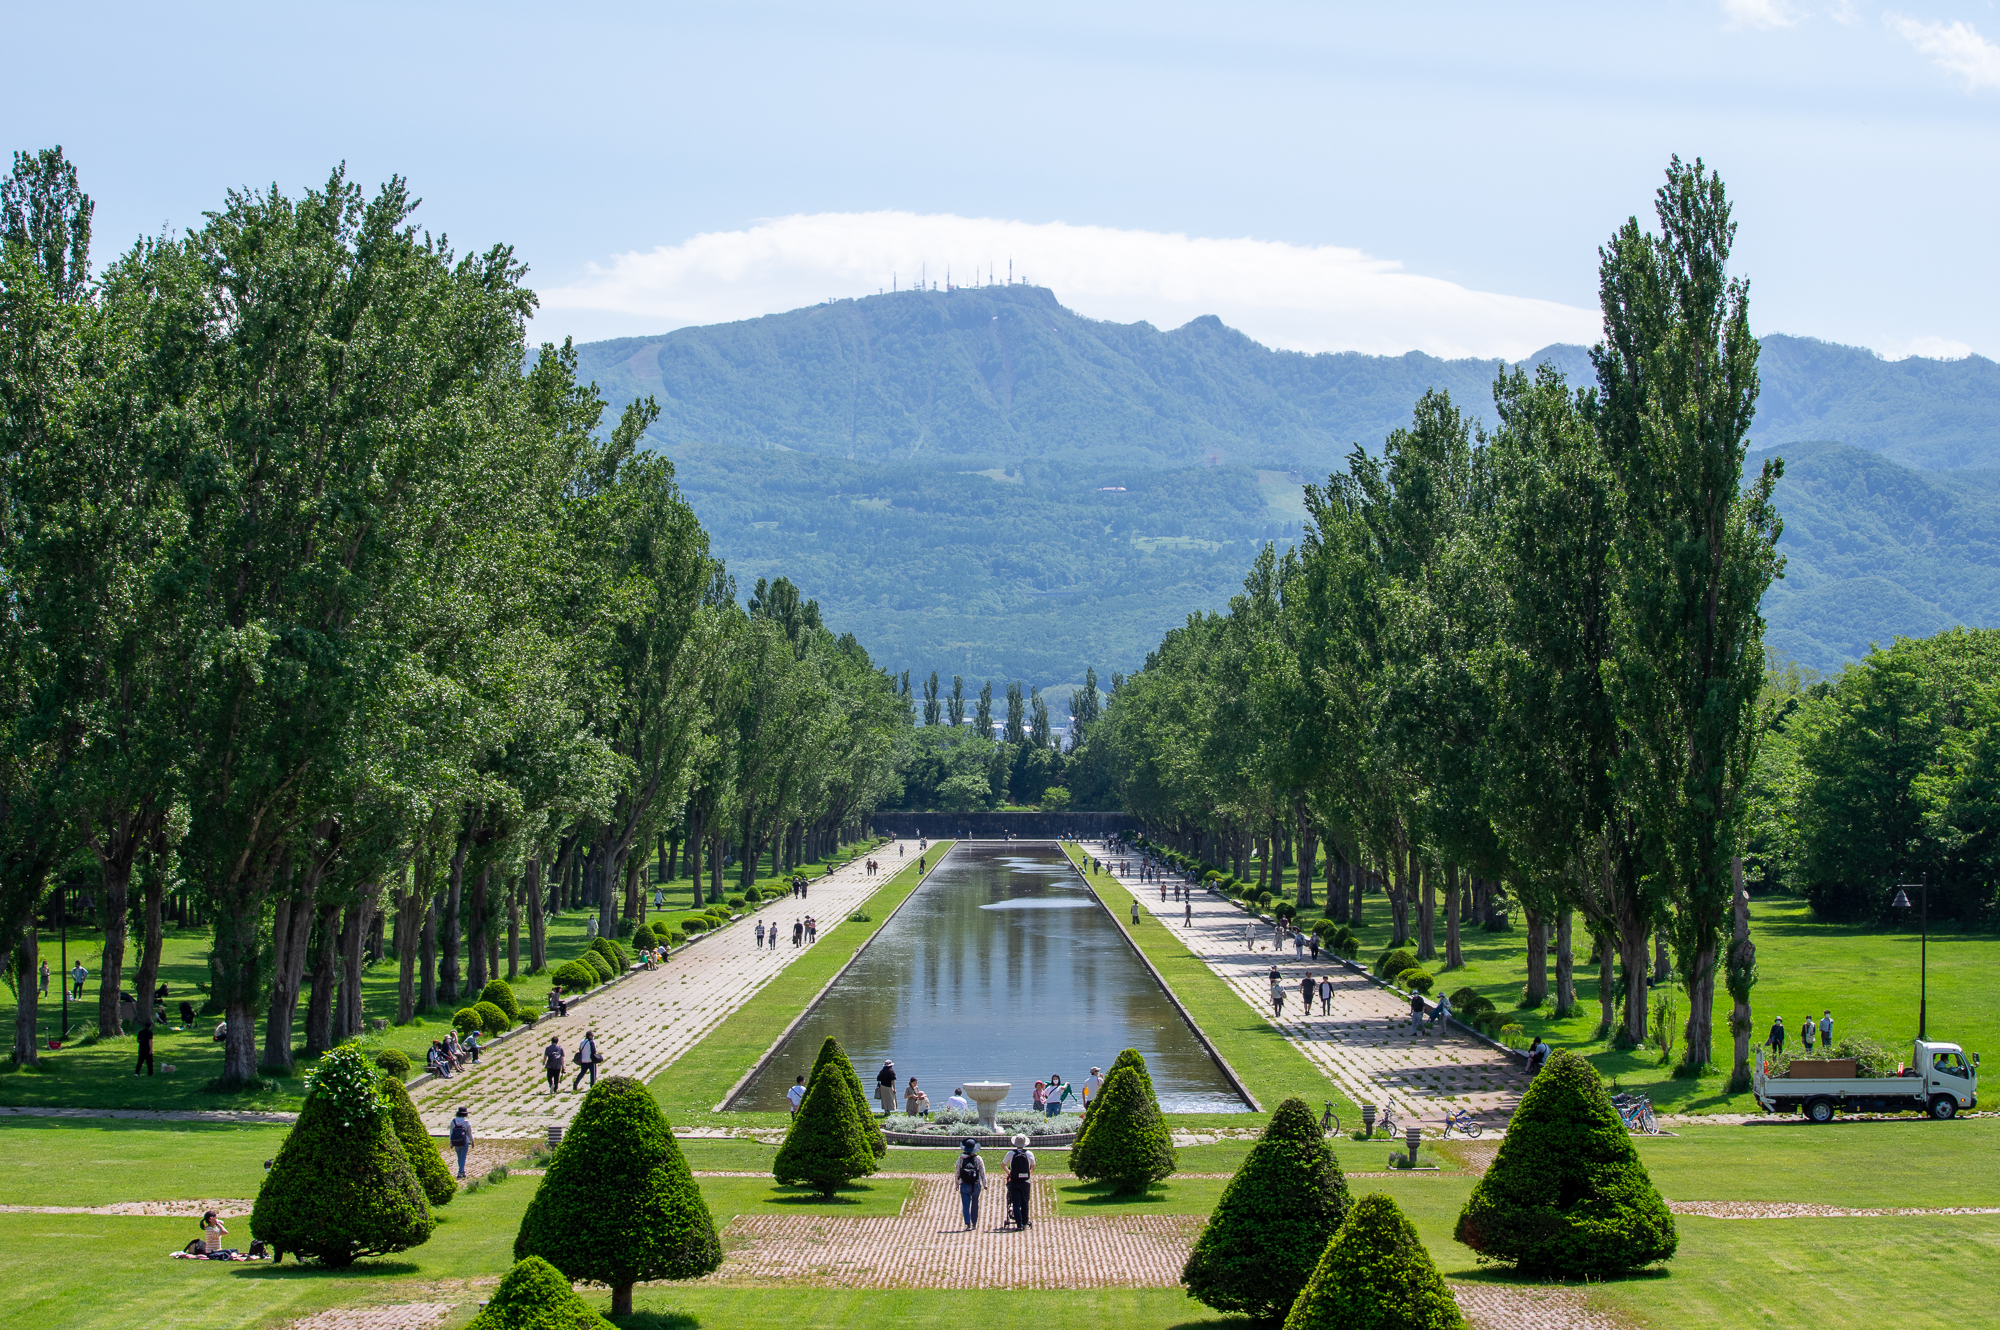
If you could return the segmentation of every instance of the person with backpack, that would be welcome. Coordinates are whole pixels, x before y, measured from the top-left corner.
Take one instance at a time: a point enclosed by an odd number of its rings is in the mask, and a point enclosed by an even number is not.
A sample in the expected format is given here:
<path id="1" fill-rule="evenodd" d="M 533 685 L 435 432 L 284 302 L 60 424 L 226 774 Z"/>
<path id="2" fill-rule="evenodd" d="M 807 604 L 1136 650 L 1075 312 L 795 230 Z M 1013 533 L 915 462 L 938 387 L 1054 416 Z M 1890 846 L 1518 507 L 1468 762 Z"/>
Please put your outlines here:
<path id="1" fill-rule="evenodd" d="M 462 1181 L 465 1177 L 465 1167 L 470 1146 L 474 1138 L 468 1107 L 461 1105 L 451 1122 L 448 1133 L 448 1139 L 457 1156 L 458 1166 L 457 1177 Z"/>
<path id="2" fill-rule="evenodd" d="M 957 1163 L 955 1175 L 960 1195 L 965 1231 L 972 1231 L 978 1223 L 981 1195 L 986 1179 L 986 1172 L 977 1141 L 969 1137 L 962 1140 L 962 1153 Z"/>
<path id="3" fill-rule="evenodd" d="M 1011 1138 L 1013 1147 L 1003 1161 L 1009 1217 L 1016 1229 L 1024 1229 L 1030 1225 L 1029 1216 L 1030 1182 L 1035 1161 L 1034 1155 L 1026 1148 L 1029 1138 L 1024 1134 L 1017 1134 Z"/>
<path id="4" fill-rule="evenodd" d="M 592 1087 L 594 1087 L 596 1079 L 596 1070 L 601 1060 L 594 1041 L 594 1031 L 588 1029 L 577 1050 L 574 1061 L 576 1070 L 572 1085 L 572 1092 L 576 1091 L 587 1073 Z"/>
<path id="5" fill-rule="evenodd" d="M 564 1069 L 565 1055 L 558 1036 L 552 1035 L 544 1053 L 545 1071 L 549 1086 L 549 1092 L 552 1096 L 558 1092 L 560 1080 Z"/>

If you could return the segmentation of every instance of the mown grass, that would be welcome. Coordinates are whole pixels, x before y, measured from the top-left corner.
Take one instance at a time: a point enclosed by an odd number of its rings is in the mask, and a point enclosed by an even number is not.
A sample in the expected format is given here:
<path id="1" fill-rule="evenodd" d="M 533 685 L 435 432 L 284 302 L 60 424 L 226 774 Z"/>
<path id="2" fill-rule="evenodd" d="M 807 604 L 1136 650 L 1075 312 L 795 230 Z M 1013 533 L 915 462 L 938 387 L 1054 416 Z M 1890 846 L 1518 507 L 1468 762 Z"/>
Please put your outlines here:
<path id="1" fill-rule="evenodd" d="M 1348 1097 L 1280 1031 L 1172 934 L 1142 910 L 1142 922 L 1135 930 L 1128 925 L 1132 895 L 1108 873 L 1085 872 L 1088 881 L 1122 928 L 1126 930 L 1267 1113 L 1288 1097 L 1298 1097 L 1317 1110 L 1329 1099 L 1343 1117 L 1359 1113 Z M 1258 1121 L 1237 1115 L 1173 1115 L 1176 1125 L 1247 1126 Z M 1093 857 L 1075 845 L 1064 848 L 1081 871 Z"/>
<path id="2" fill-rule="evenodd" d="M 295 1110 L 301 1101 L 304 1073 L 317 1061 L 300 1058 L 291 1077 L 269 1080 L 257 1090 L 218 1096 L 204 1087 L 222 1071 L 222 1050 L 211 1038 L 218 1016 L 199 1018 L 190 1030 L 155 1029 L 155 1065 L 176 1067 L 174 1073 L 135 1078 L 136 1035 L 95 1040 L 96 986 L 102 951 L 101 932 L 71 925 L 68 947 L 69 964 L 82 960 L 91 975 L 83 1002 L 70 1004 L 72 1041 L 59 1051 L 43 1053 L 39 1069 L 0 1063 L 0 1105 L 110 1108 L 211 1108 Z M 161 981 L 171 989 L 167 1009 L 177 1017 L 180 1000 L 190 1000 L 198 1011 L 206 1001 L 212 931 L 204 928 L 167 930 L 162 950 Z M 550 972 L 588 948 L 587 921 L 593 911 L 577 910 L 556 916 L 549 924 L 546 970 L 509 981 L 524 1010 L 541 1011 L 550 988 Z M 359 1036 L 366 1049 L 400 1048 L 419 1066 L 431 1040 L 441 1037 L 460 1001 L 420 1012 L 410 1024 Z M 400 963 L 389 957 L 366 968 L 362 986 L 365 1017 L 394 1021 L 397 1005 Z M 61 1031 L 61 1006 L 54 973 L 60 960 L 55 942 L 45 934 L 39 945 L 52 970 L 50 999 L 38 1004 L 38 1028 L 41 1044 Z M 876 846 L 871 842 L 843 847 L 828 859 L 804 866 L 815 876 Z M 1 992 L 0 1018 L 10 1030 L 16 1009 L 10 995 Z M 129 992 L 137 960 L 129 942 L 125 983 Z M 303 1041 L 305 998 L 303 994 L 293 1034 Z M 657 913 L 671 916 L 687 912 L 686 902 L 677 900 Z M 783 891 L 781 879 L 762 877 L 758 887 Z M 524 923 L 521 954 L 525 966 L 527 945 Z"/>
<path id="3" fill-rule="evenodd" d="M 918 859 L 911 858 L 901 871 L 888 876 L 866 902 L 867 922 L 823 920 L 819 943 L 787 966 L 748 1002 L 718 1024 L 716 1028 L 649 1083 L 655 1097 L 675 1123 L 713 1124 L 716 1106 L 836 973 L 868 942 L 919 884 Z M 782 1125 L 789 1119 L 782 1113 L 730 1113 L 729 1125 Z M 935 868 L 952 843 L 934 842 L 927 853 L 927 865 Z"/>

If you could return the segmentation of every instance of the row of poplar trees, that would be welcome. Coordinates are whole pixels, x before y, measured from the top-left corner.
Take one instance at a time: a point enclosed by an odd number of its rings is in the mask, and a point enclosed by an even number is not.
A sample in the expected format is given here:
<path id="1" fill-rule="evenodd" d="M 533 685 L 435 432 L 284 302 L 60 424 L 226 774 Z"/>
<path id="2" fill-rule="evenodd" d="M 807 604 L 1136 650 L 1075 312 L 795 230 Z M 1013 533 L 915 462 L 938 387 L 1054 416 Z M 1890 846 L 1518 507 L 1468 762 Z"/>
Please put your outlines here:
<path id="1" fill-rule="evenodd" d="M 1413 939 L 1432 956 L 1438 895 L 1443 895 L 1447 966 L 1460 963 L 1457 930 L 1475 889 L 1503 882 L 1528 915 L 1529 998 L 1547 995 L 1545 951 L 1555 931 L 1560 1006 L 1575 1005 L 1569 946 L 1573 915 L 1601 942 L 1603 1023 L 1614 1038 L 1643 1039 L 1655 938 L 1688 991 L 1685 1066 L 1709 1066 L 1717 978 L 1734 994 L 1735 1069 L 1747 1062 L 1754 961 L 1742 891 L 1734 878 L 1765 674 L 1759 599 L 1782 567 L 1772 495 L 1782 464 L 1742 473 L 1758 384 L 1745 281 L 1725 270 L 1735 232 L 1721 179 L 1675 158 L 1657 195 L 1658 234 L 1630 219 L 1599 252 L 1604 339 L 1591 353 L 1597 384 L 1574 388 L 1553 367 L 1502 369 L 1493 387 L 1498 423 L 1489 433 L 1440 393 L 1426 394 L 1377 458 L 1356 449 L 1345 472 L 1305 492 L 1311 519 L 1299 549 L 1262 557 L 1226 614 L 1190 617 L 1117 692 L 1093 741 L 1114 744 L 1125 803 L 1161 838 L 1210 862 L 1243 864 L 1253 839 L 1292 842 L 1299 903 L 1312 904 L 1315 856 L 1326 849 L 1330 913 L 1357 913 L 1367 885 L 1386 888 L 1398 946 Z"/>
<path id="2" fill-rule="evenodd" d="M 337 170 L 320 191 L 231 193 L 197 230 L 140 241 L 100 273 L 89 269 L 91 204 L 60 149 L 17 155 L 0 195 L 0 569 L 0 918 L 20 1000 L 13 1052 L 33 1061 L 38 912 L 82 864 L 105 929 L 98 1030 L 116 1035 L 123 983 L 151 1010 L 166 893 L 192 898 L 214 929 L 212 999 L 227 1018 L 225 1082 L 291 1066 L 298 1005 L 308 974 L 307 1051 L 318 1052 L 361 1026 L 360 969 L 392 944 L 401 966 L 400 1014 L 475 992 L 501 965 L 517 970 L 524 914 L 531 967 L 542 964 L 545 914 L 558 887 L 598 909 L 607 932 L 635 904 L 646 855 L 671 830 L 711 864 L 852 832 L 891 789 L 909 725 L 892 683 L 850 636 L 835 640 L 789 582 L 760 583 L 746 611 L 664 459 L 637 446 L 658 408 L 635 402 L 607 434 L 596 386 L 578 383 L 573 350 L 524 341 L 535 299 L 508 247 L 462 256 L 410 223 L 416 202 L 397 178 L 370 197 Z"/>

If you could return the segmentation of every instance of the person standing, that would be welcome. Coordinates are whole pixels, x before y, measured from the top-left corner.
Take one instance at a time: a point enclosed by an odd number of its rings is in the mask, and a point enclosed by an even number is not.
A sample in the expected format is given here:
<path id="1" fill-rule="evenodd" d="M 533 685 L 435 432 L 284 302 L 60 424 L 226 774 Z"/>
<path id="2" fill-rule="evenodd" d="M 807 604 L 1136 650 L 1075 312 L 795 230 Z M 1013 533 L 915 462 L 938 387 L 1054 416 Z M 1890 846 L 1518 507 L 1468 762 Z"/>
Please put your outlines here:
<path id="1" fill-rule="evenodd" d="M 458 1167 L 457 1176 L 461 1181 L 466 1177 L 465 1170 L 469 1149 L 473 1141 L 473 1129 L 469 1114 L 469 1107 L 461 1105 L 449 1127 L 448 1140 L 456 1155 Z"/>
<path id="2" fill-rule="evenodd" d="M 552 1096 L 558 1092 L 560 1080 L 564 1070 L 565 1054 L 558 1037 L 553 1034 L 544 1052 L 545 1072 L 549 1087 L 549 1092 Z"/>
<path id="3" fill-rule="evenodd" d="M 1775 1019 L 1766 1042 L 1774 1053 L 1782 1054 L 1785 1043 L 1785 1030 L 1781 1016 Z"/>
<path id="4" fill-rule="evenodd" d="M 1275 1019 L 1282 1017 L 1285 998 L 1285 992 L 1278 974 L 1274 966 L 1270 979 L 1270 995 Z"/>
<path id="5" fill-rule="evenodd" d="M 1831 1051 L 1833 1044 L 1832 1038 L 1834 1022 L 1829 1009 L 1823 1009 L 1823 1014 L 1819 1023 L 1822 1049 Z"/>
<path id="6" fill-rule="evenodd" d="M 1322 1015 L 1330 1015 L 1330 1007 L 1333 994 L 1333 986 L 1329 975 L 1323 975 L 1319 982 L 1318 989 L 1322 1010 Z"/>
<path id="7" fill-rule="evenodd" d="M 1413 1032 L 1419 1034 L 1423 1033 L 1425 1009 L 1422 994 L 1413 990 L 1410 996 L 1410 1008 Z"/>
<path id="8" fill-rule="evenodd" d="M 981 1196 L 986 1180 L 986 1172 L 977 1141 L 969 1137 L 962 1140 L 962 1153 L 955 1170 L 955 1178 L 958 1184 L 965 1231 L 971 1231 L 978 1223 Z"/>
<path id="9" fill-rule="evenodd" d="M 909 1079 L 905 1094 L 905 1111 L 910 1116 L 928 1119 L 930 1114 L 930 1104 L 926 1093 L 919 1088 L 918 1080 L 914 1076 Z"/>
<path id="10" fill-rule="evenodd" d="M 143 1067 L 149 1076 L 154 1074 L 154 1055 L 153 1051 L 154 1031 L 152 1023 L 148 1022 L 140 1027 L 137 1034 L 137 1059 L 133 1076 L 141 1074 L 139 1068 Z"/>
<path id="11" fill-rule="evenodd" d="M 1139 907 L 1135 896 L 1131 903 L 1131 922 L 1133 926 L 1139 925 Z"/>
<path id="12" fill-rule="evenodd" d="M 1003 1162 L 1009 1216 L 1016 1229 L 1024 1229 L 1029 1226 L 1030 1187 L 1035 1158 L 1027 1148 L 1029 1138 L 1024 1134 L 1012 1136 L 1012 1148 Z"/>
<path id="13" fill-rule="evenodd" d="M 1192 916 L 1191 899 L 1184 904 L 1184 927 L 1191 927 L 1192 921 Z"/>
<path id="14" fill-rule="evenodd" d="M 877 1098 L 885 1117 L 895 1112 L 897 1075 L 892 1061 L 886 1060 L 877 1076 Z"/>
<path id="15" fill-rule="evenodd" d="M 1093 1066 L 1083 1084 L 1082 1089 L 1085 1109 L 1087 1110 L 1089 1103 L 1096 1098 L 1101 1091 L 1103 1082 L 1100 1068 Z"/>
<path id="16" fill-rule="evenodd" d="M 576 1091 L 587 1073 L 593 1088 L 596 1080 L 596 1071 L 600 1061 L 597 1048 L 594 1041 L 594 1031 L 588 1029 L 578 1048 L 575 1059 L 576 1070 L 572 1085 L 572 1092 Z"/>
<path id="17" fill-rule="evenodd" d="M 765 924 L 760 920 L 757 924 L 755 930 L 755 941 L 757 949 L 762 950 L 764 945 L 765 933 Z"/>
<path id="18" fill-rule="evenodd" d="M 593 912 L 587 919 L 587 939 L 594 940 L 598 935 L 598 925 L 596 916 Z"/>
<path id="19" fill-rule="evenodd" d="M 1809 1015 L 1802 1023 L 1801 1035 L 1802 1051 L 1804 1055 L 1808 1056 L 1812 1053 L 1816 1032 L 1816 1028 L 1813 1020 Z"/>
<path id="20" fill-rule="evenodd" d="M 72 1001 L 80 1001 L 83 997 L 84 990 L 88 977 L 88 971 L 79 959 L 69 975 L 72 981 Z"/>
<path id="21" fill-rule="evenodd" d="M 39 996 L 46 998 L 49 989 L 50 977 L 50 971 L 46 959 L 41 959 L 39 973 Z"/>
<path id="22" fill-rule="evenodd" d="M 1451 1007 L 1449 996 L 1441 993 L 1429 1019 L 1428 1028 L 1434 1031 L 1439 1024 L 1449 1018 L 1451 1014 Z"/>
<path id="23" fill-rule="evenodd" d="M 807 1089 L 805 1076 L 800 1075 L 795 1078 L 794 1085 L 788 1089 L 787 1093 L 792 1116 L 796 1117 Z"/>

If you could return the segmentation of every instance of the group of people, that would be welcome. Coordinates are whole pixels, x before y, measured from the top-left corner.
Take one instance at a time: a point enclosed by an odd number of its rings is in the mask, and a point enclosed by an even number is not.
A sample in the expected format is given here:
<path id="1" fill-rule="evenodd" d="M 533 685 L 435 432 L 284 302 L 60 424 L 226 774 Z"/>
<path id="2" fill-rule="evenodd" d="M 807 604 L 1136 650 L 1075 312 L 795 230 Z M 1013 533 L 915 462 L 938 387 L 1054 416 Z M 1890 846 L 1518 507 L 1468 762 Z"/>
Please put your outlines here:
<path id="1" fill-rule="evenodd" d="M 1334 987 L 1330 974 L 1315 975 L 1308 972 L 1300 978 L 1296 986 L 1303 1015 L 1311 1016 L 1314 1002 L 1318 998 L 1321 1015 L 1330 1015 Z M 1274 963 L 1269 970 L 1270 994 L 1274 1016 L 1282 1018 L 1287 997 L 1292 987 L 1284 978 L 1279 967 Z"/>
<path id="2" fill-rule="evenodd" d="M 1808 1014 L 1801 1024 L 1800 1033 L 1803 1052 L 1808 1055 L 1813 1053 L 1816 1035 L 1823 1051 L 1831 1052 L 1833 1045 L 1834 1020 L 1829 1008 L 1824 1010 L 1817 1022 Z M 1786 1031 L 1782 1016 L 1775 1019 L 1767 1040 L 1768 1045 L 1774 1052 L 1783 1053 L 1786 1042 Z"/>
<path id="3" fill-rule="evenodd" d="M 807 898 L 810 885 L 810 880 L 803 874 L 794 874 L 789 880 L 790 893 L 794 898 L 803 900 Z"/>
<path id="4" fill-rule="evenodd" d="M 1063 1081 L 1059 1074 L 1052 1072 L 1046 1081 L 1036 1080 L 1032 1094 L 1033 1107 L 1051 1118 L 1062 1115 L 1065 1102 L 1074 1097 L 1077 1111 L 1086 1111 L 1090 1101 L 1102 1088 L 1102 1075 L 1100 1067 L 1092 1067 L 1089 1075 L 1080 1087 Z"/>
<path id="5" fill-rule="evenodd" d="M 817 935 L 817 922 L 815 916 L 807 915 L 793 921 L 791 928 L 791 941 L 795 948 L 815 942 Z M 754 932 L 755 946 L 759 949 L 776 949 L 781 933 L 780 925 L 774 919 L 767 925 L 759 920 Z"/>
<path id="6" fill-rule="evenodd" d="M 468 1031 L 461 1041 L 455 1029 L 450 1031 L 440 1040 L 433 1040 L 426 1054 L 425 1064 L 427 1072 L 445 1079 L 469 1062 L 477 1063 L 481 1051 L 476 1031 Z"/>
<path id="7" fill-rule="evenodd" d="M 1002 1176 L 1005 1182 L 1008 1217 L 1002 1228 L 1024 1229 L 1030 1226 L 1029 1207 L 1030 1187 L 1036 1158 L 1027 1147 L 1029 1137 L 1017 1133 L 1010 1139 L 1011 1148 L 1002 1160 Z M 959 1190 L 965 1232 L 975 1229 L 979 1221 L 981 1197 L 987 1181 L 987 1172 L 977 1140 L 967 1138 L 962 1141 L 961 1152 L 954 1174 Z"/>
<path id="8" fill-rule="evenodd" d="M 1318 935 L 1295 926 L 1282 918 L 1272 922 L 1271 946 L 1274 952 L 1281 952 L 1289 943 L 1298 959 L 1318 960 L 1320 945 Z M 1253 918 L 1244 923 L 1242 932 L 1247 950 L 1257 950 L 1258 921 Z"/>
<path id="9" fill-rule="evenodd" d="M 597 1070 L 603 1060 L 594 1039 L 594 1030 L 587 1030 L 576 1048 L 573 1059 L 568 1058 L 558 1035 L 552 1035 L 543 1053 L 544 1068 L 551 1096 L 558 1093 L 566 1062 L 573 1062 L 575 1070 L 571 1091 L 577 1092 L 587 1076 L 591 1087 L 595 1085 Z"/>

